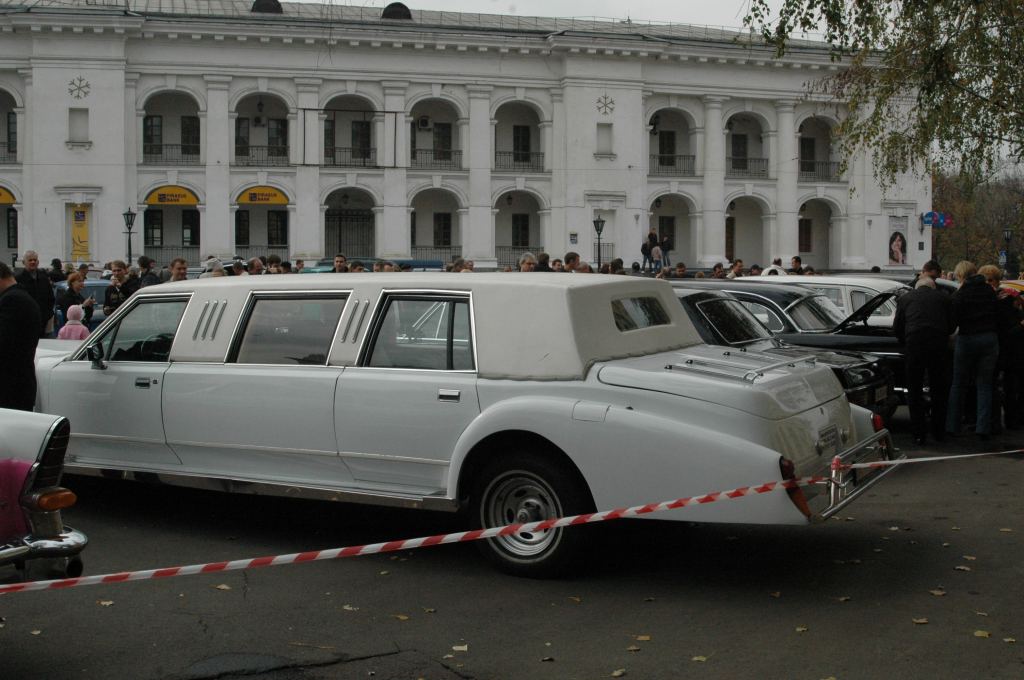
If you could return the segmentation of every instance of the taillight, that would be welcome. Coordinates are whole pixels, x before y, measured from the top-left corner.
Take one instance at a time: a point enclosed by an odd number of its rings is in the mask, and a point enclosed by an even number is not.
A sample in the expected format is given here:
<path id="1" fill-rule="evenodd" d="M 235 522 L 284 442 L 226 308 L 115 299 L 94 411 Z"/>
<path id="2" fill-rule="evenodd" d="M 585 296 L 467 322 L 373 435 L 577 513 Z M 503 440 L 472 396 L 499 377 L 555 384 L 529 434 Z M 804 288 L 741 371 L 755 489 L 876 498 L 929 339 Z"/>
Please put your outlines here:
<path id="1" fill-rule="evenodd" d="M 875 432 L 879 432 L 885 428 L 885 425 L 882 417 L 878 413 L 873 413 L 871 419 L 872 425 Z"/>
<path id="2" fill-rule="evenodd" d="M 787 494 L 798 510 L 808 517 L 812 514 L 807 502 L 806 498 L 801 487 L 798 486 L 786 487 Z M 781 476 L 784 481 L 792 480 L 796 479 L 796 471 L 795 464 L 790 460 L 784 457 L 780 457 L 779 463 Z"/>
<path id="3" fill-rule="evenodd" d="M 61 510 L 73 506 L 77 499 L 76 495 L 71 491 L 67 489 L 56 487 L 52 487 L 35 493 L 29 496 L 26 503 L 29 510 L 50 511 Z"/>

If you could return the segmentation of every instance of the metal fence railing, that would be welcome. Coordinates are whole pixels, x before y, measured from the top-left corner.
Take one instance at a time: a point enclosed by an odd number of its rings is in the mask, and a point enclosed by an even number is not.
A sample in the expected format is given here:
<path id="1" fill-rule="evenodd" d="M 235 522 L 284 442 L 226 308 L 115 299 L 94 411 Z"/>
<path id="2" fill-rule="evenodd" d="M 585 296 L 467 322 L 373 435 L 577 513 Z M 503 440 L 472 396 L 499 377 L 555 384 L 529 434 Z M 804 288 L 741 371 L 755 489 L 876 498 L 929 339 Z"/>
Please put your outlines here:
<path id="1" fill-rule="evenodd" d="M 598 245 L 595 241 L 593 245 L 593 259 L 592 263 L 596 264 L 599 260 L 603 263 L 606 263 L 615 258 L 615 251 L 614 244 L 603 240 L 600 245 L 600 259 L 599 256 Z"/>
<path id="2" fill-rule="evenodd" d="M 376 167 L 376 148 L 325 147 L 324 165 L 336 167 Z"/>
<path id="3" fill-rule="evenodd" d="M 726 176 L 734 178 L 763 178 L 768 176 L 768 159 L 764 158 L 750 158 L 728 157 L 726 160 Z"/>
<path id="4" fill-rule="evenodd" d="M 462 246 L 413 246 L 411 249 L 412 259 L 427 260 L 440 260 L 445 263 L 451 263 L 454 259 L 462 256 Z"/>
<path id="5" fill-rule="evenodd" d="M 171 165 L 188 166 L 200 164 L 200 149 L 198 145 L 188 144 L 143 144 L 143 165 Z"/>
<path id="6" fill-rule="evenodd" d="M 843 181 L 840 171 L 841 163 L 830 161 L 808 161 L 800 160 L 799 180 L 803 182 L 839 182 Z"/>
<path id="7" fill-rule="evenodd" d="M 650 174 L 655 175 L 688 176 L 694 176 L 695 172 L 695 156 L 691 155 L 674 155 L 652 154 L 650 157 Z"/>
<path id="8" fill-rule="evenodd" d="M 289 151 L 287 145 L 257 146 L 235 146 L 234 165 L 239 166 L 259 167 L 278 166 L 289 166 Z"/>
<path id="9" fill-rule="evenodd" d="M 200 257 L 200 246 L 156 246 L 146 245 L 144 248 L 144 254 L 156 261 L 160 267 L 168 265 L 174 259 L 179 257 L 185 259 L 189 266 L 198 266 L 202 264 Z"/>
<path id="10" fill-rule="evenodd" d="M 244 260 L 249 260 L 254 257 L 263 256 L 268 256 L 272 254 L 276 254 L 284 260 L 288 259 L 289 251 L 289 246 L 285 245 L 273 245 L 275 246 L 250 244 L 251 245 L 235 245 L 234 254 Z"/>
<path id="11" fill-rule="evenodd" d="M 16 149 L 9 149 L 7 143 L 0 143 L 0 163 L 8 164 L 17 162 L 17 153 Z"/>
<path id="12" fill-rule="evenodd" d="M 495 170 L 510 170 L 530 172 L 544 172 L 544 152 L 537 152 L 495 151 Z"/>
<path id="13" fill-rule="evenodd" d="M 539 245 L 522 246 L 500 245 L 495 246 L 495 253 L 498 267 L 503 268 L 509 266 L 514 268 L 518 266 L 518 262 L 523 253 L 529 252 L 535 255 L 543 251 L 543 247 Z"/>
<path id="14" fill-rule="evenodd" d="M 411 167 L 415 168 L 434 169 L 453 169 L 457 170 L 462 169 L 462 150 L 434 149 L 413 149 L 411 159 Z"/>

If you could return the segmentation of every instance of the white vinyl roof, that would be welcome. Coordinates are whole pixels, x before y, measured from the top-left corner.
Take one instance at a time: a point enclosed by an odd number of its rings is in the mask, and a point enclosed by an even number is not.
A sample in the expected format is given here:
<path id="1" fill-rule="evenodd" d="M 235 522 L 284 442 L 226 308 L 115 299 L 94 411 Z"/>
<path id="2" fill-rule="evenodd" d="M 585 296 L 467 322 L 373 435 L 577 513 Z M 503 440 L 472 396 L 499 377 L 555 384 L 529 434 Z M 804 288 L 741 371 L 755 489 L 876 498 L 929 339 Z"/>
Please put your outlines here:
<path id="1" fill-rule="evenodd" d="M 347 339 L 337 339 L 329 362 L 334 365 L 355 365 L 363 338 L 371 326 L 372 314 L 363 312 L 367 303 L 375 311 L 384 293 L 406 291 L 467 293 L 471 294 L 479 375 L 483 378 L 553 380 L 582 379 L 594 362 L 679 349 L 702 342 L 666 281 L 626 276 L 552 273 L 376 273 L 368 274 L 305 274 L 207 278 L 147 287 L 137 294 L 143 296 L 189 291 L 193 297 L 177 335 L 171 357 L 175 361 L 224 361 L 230 341 L 231 333 L 251 291 L 349 291 L 349 300 L 339 326 L 347 329 L 350 317 L 356 320 Z M 614 299 L 656 297 L 669 318 L 668 324 L 626 331 L 618 330 L 612 306 Z M 227 305 L 220 331 L 213 340 L 193 331 L 199 320 L 205 302 Z"/>

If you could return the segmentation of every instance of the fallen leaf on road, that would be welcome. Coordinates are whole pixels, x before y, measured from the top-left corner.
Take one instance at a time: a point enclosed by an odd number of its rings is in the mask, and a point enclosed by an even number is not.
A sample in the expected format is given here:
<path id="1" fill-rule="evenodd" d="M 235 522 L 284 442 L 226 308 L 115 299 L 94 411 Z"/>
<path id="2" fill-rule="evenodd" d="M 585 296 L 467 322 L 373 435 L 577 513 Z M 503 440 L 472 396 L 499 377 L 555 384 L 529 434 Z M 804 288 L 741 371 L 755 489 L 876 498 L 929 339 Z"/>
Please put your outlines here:
<path id="1" fill-rule="evenodd" d="M 965 565 L 957 565 L 954 569 L 959 571 L 963 571 L 967 572 L 971 571 L 971 568 Z"/>
<path id="2" fill-rule="evenodd" d="M 890 531 L 895 532 L 897 532 L 901 529 L 897 526 L 891 526 L 887 529 Z"/>
<path id="3" fill-rule="evenodd" d="M 450 654 L 446 654 L 441 658 L 444 659 L 453 659 L 454 657 L 454 655 Z"/>
<path id="4" fill-rule="evenodd" d="M 691 658 L 691 661 L 698 662 L 704 662 L 708 661 L 706 656 L 699 655 Z"/>
<path id="5" fill-rule="evenodd" d="M 644 602 L 651 602 L 655 601 L 655 598 L 653 597 L 646 597 L 645 599 L 644 597 Z"/>
<path id="6" fill-rule="evenodd" d="M 949 547 L 951 544 L 947 542 L 943 542 L 941 545 L 943 546 L 941 547 Z"/>
<path id="7" fill-rule="evenodd" d="M 969 561 L 976 561 L 976 556 L 968 555 L 963 555 L 962 558 Z"/>
<path id="8" fill-rule="evenodd" d="M 951 530 L 955 531 L 959 531 L 960 529 L 960 527 L 958 526 L 953 526 L 952 525 Z"/>
<path id="9" fill-rule="evenodd" d="M 856 519 L 856 518 L 851 516 L 847 516 L 846 518 L 845 516 L 845 521 L 855 521 Z"/>
<path id="10" fill-rule="evenodd" d="M 880 548 L 875 548 L 874 547 L 873 552 L 878 553 L 880 553 L 884 551 Z"/>
<path id="11" fill-rule="evenodd" d="M 37 636 L 41 634 L 43 632 L 40 630 L 33 630 L 29 633 L 32 635 Z"/>
<path id="12" fill-rule="evenodd" d="M 582 602 L 582 598 L 578 596 L 569 596 L 567 599 L 574 602 L 574 603 L 579 604 Z"/>
<path id="13" fill-rule="evenodd" d="M 105 607 L 109 607 L 114 605 L 114 601 L 112 600 L 98 600 L 97 603 L 101 606 Z"/>
<path id="14" fill-rule="evenodd" d="M 379 575 L 388 575 L 389 573 L 389 571 L 385 570 L 383 570 L 379 572 Z"/>
<path id="15" fill-rule="evenodd" d="M 554 657 L 547 656 L 540 659 L 541 662 L 554 662 Z"/>
<path id="16" fill-rule="evenodd" d="M 424 613 L 426 613 L 431 614 L 436 613 L 436 609 L 434 608 L 423 608 Z"/>
<path id="17" fill-rule="evenodd" d="M 1013 532 L 1013 529 L 1011 528 L 1001 528 L 1000 527 L 999 532 L 1005 533 L 1009 533 Z"/>
<path id="18" fill-rule="evenodd" d="M 921 625 L 928 624 L 929 622 L 927 618 L 913 618 L 912 621 L 914 624 Z"/>
<path id="19" fill-rule="evenodd" d="M 640 647 L 635 645 L 628 646 L 626 651 L 631 652 L 638 652 L 642 649 Z"/>
<path id="20" fill-rule="evenodd" d="M 638 635 L 634 638 L 638 641 L 649 641 L 652 639 L 650 635 Z"/>
<path id="21" fill-rule="evenodd" d="M 1016 643 L 1016 639 L 1011 637 L 1006 637 L 1008 638 L 1003 638 L 1003 642 L 1008 643 Z"/>
<path id="22" fill-rule="evenodd" d="M 464 644 L 462 645 L 454 645 L 452 648 L 453 651 L 462 652 L 468 652 L 468 644 Z"/>
<path id="23" fill-rule="evenodd" d="M 777 599 L 781 597 L 781 591 L 775 591 L 768 594 L 772 597 Z"/>
<path id="24" fill-rule="evenodd" d="M 408 615 L 400 614 L 395 614 L 391 617 L 395 618 L 400 621 L 405 621 L 409 620 L 410 617 Z"/>
<path id="25" fill-rule="evenodd" d="M 343 605 L 342 609 L 348 611 L 358 611 L 360 607 L 356 607 L 349 604 L 344 604 L 346 605 Z"/>
<path id="26" fill-rule="evenodd" d="M 979 616 L 988 617 L 988 614 L 985 612 L 980 611 L 976 611 L 975 614 Z"/>
<path id="27" fill-rule="evenodd" d="M 617 669 L 611 673 L 611 677 L 616 678 L 622 677 L 626 675 L 626 669 Z"/>
<path id="28" fill-rule="evenodd" d="M 881 536 L 880 539 L 886 541 L 890 540 L 890 537 L 888 536 Z"/>
<path id="29" fill-rule="evenodd" d="M 944 596 L 948 593 L 942 589 L 932 589 L 928 591 L 933 595 L 938 596 Z"/>
<path id="30" fill-rule="evenodd" d="M 799 633 L 807 632 L 809 630 L 808 627 L 804 626 L 799 626 L 795 628 L 795 631 Z"/>
<path id="31" fill-rule="evenodd" d="M 214 586 L 214 588 L 223 591 L 227 591 L 232 590 L 230 586 L 226 584 L 221 584 Z"/>
<path id="32" fill-rule="evenodd" d="M 987 631 L 981 630 L 976 630 L 973 635 L 979 638 L 990 638 L 991 634 Z"/>
<path id="33" fill-rule="evenodd" d="M 837 598 L 839 602 L 847 602 L 853 599 L 849 596 L 841 596 Z"/>

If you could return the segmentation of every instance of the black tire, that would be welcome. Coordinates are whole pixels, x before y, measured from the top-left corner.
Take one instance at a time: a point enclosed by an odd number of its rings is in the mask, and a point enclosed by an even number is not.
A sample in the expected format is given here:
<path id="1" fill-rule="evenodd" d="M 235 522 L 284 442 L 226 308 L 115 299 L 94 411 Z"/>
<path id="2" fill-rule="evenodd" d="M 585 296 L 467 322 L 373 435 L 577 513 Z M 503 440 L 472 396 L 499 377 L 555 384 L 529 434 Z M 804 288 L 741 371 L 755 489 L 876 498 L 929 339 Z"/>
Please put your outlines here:
<path id="1" fill-rule="evenodd" d="M 471 493 L 471 512 L 477 526 L 487 528 L 594 512 L 594 504 L 589 491 L 577 471 L 560 461 L 527 454 L 498 455 L 484 467 L 476 477 Z M 518 534 L 478 541 L 477 545 L 482 554 L 502 571 L 517 576 L 533 578 L 552 578 L 567 574 L 577 566 L 583 554 L 586 527 L 580 526 L 539 532 Z"/>

